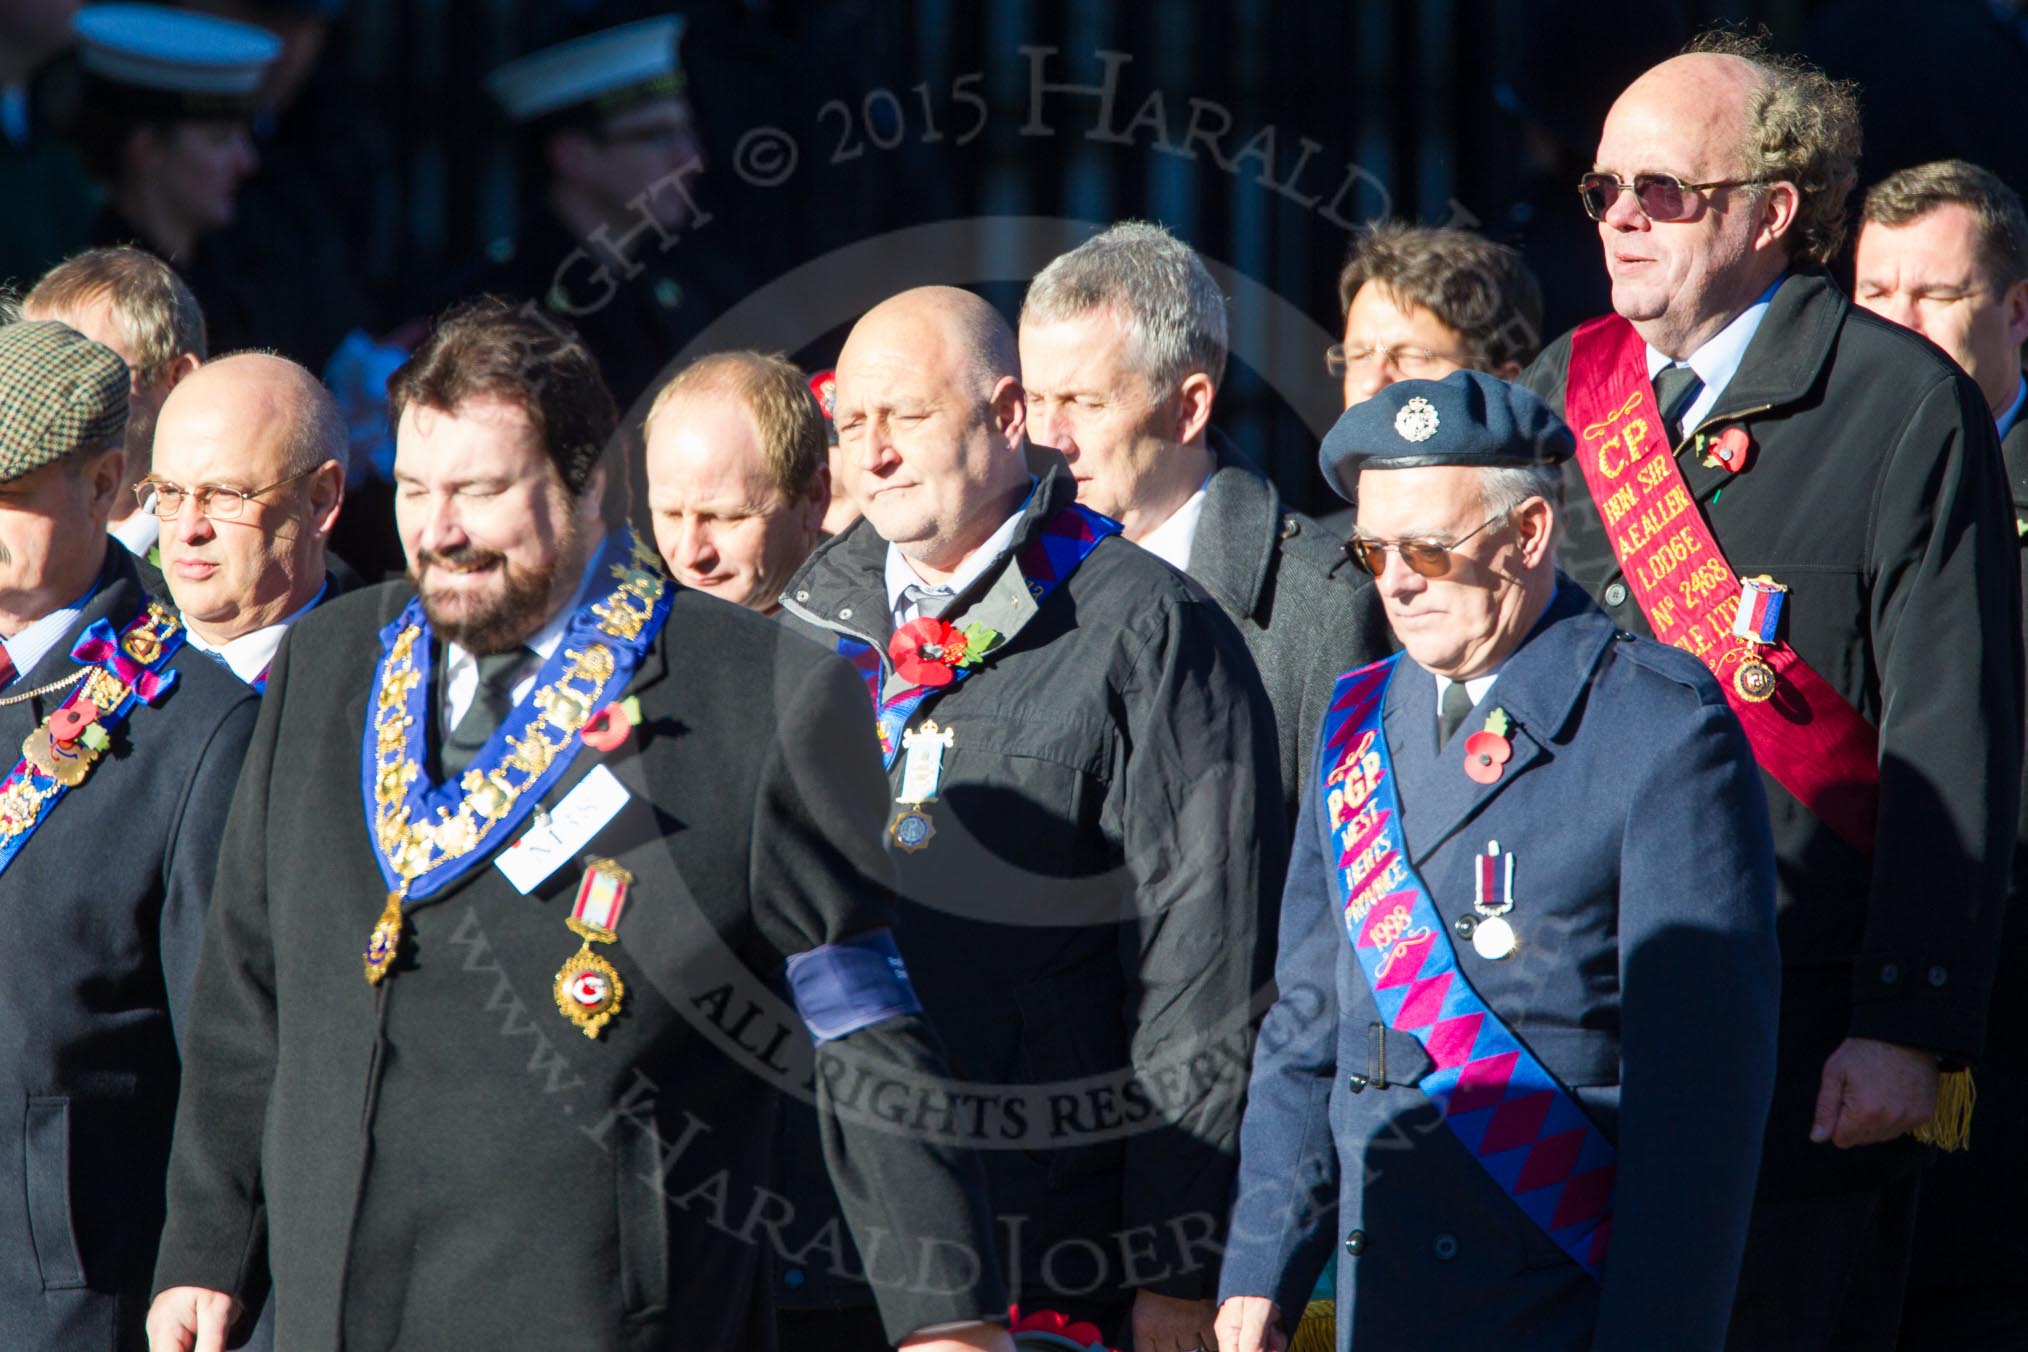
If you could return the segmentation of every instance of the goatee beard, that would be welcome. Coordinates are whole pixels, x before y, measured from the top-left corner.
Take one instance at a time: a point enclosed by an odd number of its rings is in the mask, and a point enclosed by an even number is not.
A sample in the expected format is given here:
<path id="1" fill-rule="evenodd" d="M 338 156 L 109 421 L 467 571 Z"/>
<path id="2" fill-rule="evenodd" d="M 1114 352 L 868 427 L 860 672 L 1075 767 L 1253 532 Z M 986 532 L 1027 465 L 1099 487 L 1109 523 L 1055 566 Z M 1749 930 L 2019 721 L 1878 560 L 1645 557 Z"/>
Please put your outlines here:
<path id="1" fill-rule="evenodd" d="M 584 531 L 573 522 L 568 535 L 548 566 L 534 571 L 518 568 L 498 552 L 469 546 L 442 554 L 424 550 L 409 575 L 422 600 L 425 615 L 436 635 L 478 656 L 510 651 L 534 634 L 548 618 L 560 578 L 575 578 L 584 568 Z M 433 566 L 464 567 L 497 565 L 504 588 L 499 595 L 457 614 L 446 613 L 423 584 Z"/>

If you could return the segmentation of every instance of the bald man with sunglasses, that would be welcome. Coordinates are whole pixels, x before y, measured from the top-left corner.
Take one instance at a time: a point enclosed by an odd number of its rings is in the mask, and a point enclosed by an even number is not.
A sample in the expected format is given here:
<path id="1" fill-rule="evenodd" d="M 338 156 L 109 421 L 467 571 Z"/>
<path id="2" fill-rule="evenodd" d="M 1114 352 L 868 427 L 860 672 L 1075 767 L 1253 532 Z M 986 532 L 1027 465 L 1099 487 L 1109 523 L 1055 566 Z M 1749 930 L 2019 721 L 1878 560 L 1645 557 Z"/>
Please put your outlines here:
<path id="1" fill-rule="evenodd" d="M 1336 1347 L 1719 1350 L 1747 1233 L 1762 1125 L 1772 1089 L 1777 985 L 1772 845 L 1759 780 L 1739 722 L 1696 659 L 1621 630 L 1554 563 L 1571 431 L 1533 394 L 1474 371 L 1435 381 L 1401 381 L 1346 411 L 1323 443 L 1325 478 L 1359 509 L 1352 556 L 1371 572 L 1403 654 L 1340 678 L 1320 729 L 1282 903 L 1274 1005 L 1261 1032 L 1242 1125 L 1240 1188 L 1220 1283 L 1219 1352 L 1280 1352 L 1327 1253 L 1337 1249 Z"/>
<path id="2" fill-rule="evenodd" d="M 1981 1058 L 2013 848 L 2022 748 L 2018 546 L 1992 412 L 1979 388 L 1934 347 L 1852 305 L 1824 271 L 1842 243 L 1860 136 L 1853 90 L 1740 37 L 1716 33 L 1638 78 L 1611 107 L 1579 199 L 1596 222 L 1615 311 L 1554 342 L 1521 378 L 1578 430 L 1564 565 L 1622 627 L 1695 652 L 1716 675 L 1754 747 L 1773 817 L 1784 970 L 1779 1064 L 1756 1213 L 1729 1345 L 1738 1352 L 1863 1352 L 1894 1347 L 1926 1144 L 1962 1141 L 1971 1099 L 1966 1074 Z"/>

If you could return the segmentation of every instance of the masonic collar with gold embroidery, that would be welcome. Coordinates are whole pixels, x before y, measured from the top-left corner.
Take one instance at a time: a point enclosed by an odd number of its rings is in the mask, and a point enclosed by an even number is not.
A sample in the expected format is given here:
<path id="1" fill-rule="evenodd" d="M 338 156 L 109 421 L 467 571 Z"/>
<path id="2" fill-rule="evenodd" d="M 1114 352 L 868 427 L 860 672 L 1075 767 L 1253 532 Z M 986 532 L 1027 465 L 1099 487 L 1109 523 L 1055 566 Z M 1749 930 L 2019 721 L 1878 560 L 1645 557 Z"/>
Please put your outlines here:
<path id="1" fill-rule="evenodd" d="M 628 529 L 611 536 L 592 565 L 582 602 L 571 612 L 561 642 L 543 664 L 530 697 L 518 703 L 455 783 L 432 784 L 425 771 L 433 636 L 418 597 L 380 634 L 383 651 L 375 676 L 362 747 L 362 795 L 379 864 L 390 890 L 411 902 L 425 898 L 456 881 L 510 836 L 574 759 L 581 729 L 594 713 L 621 695 L 667 618 L 672 596 L 659 559 Z"/>

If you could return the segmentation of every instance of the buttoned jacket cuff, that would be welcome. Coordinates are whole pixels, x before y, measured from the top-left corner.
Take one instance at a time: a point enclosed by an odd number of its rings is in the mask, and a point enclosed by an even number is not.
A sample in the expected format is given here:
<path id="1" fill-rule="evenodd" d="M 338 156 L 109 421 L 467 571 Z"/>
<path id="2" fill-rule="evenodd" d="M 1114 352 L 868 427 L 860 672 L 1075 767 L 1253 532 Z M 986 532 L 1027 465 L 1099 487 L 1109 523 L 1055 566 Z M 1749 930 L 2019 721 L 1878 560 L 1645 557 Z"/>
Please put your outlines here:
<path id="1" fill-rule="evenodd" d="M 1849 1035 L 1925 1051 L 1937 1056 L 1946 1070 L 1976 1065 L 1985 1047 L 1986 999 L 1969 997 L 1965 985 L 1976 977 L 1939 961 L 1925 961 L 1918 955 L 1875 955 L 1860 956 L 1855 965 Z"/>

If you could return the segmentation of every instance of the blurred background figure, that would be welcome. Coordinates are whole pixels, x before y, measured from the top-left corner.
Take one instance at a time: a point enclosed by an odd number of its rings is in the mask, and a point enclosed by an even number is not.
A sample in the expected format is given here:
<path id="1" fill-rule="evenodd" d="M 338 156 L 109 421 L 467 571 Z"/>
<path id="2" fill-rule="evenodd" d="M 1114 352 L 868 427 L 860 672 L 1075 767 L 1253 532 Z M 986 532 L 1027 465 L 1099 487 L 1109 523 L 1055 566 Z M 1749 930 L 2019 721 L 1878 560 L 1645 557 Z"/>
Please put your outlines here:
<path id="1" fill-rule="evenodd" d="M 248 352 L 222 358 L 191 375 L 164 404 L 156 430 L 154 467 L 144 486 L 162 525 L 161 567 L 194 646 L 230 668 L 241 681 L 263 694 L 270 665 L 290 623 L 357 582 L 343 564 L 327 557 L 327 543 L 343 504 L 347 448 L 344 425 L 334 399 L 309 371 L 286 358 Z"/>
<path id="2" fill-rule="evenodd" d="M 489 270 L 465 281 L 465 289 L 530 300 L 569 320 L 589 346 L 623 412 L 644 394 L 712 312 L 700 290 L 710 284 L 685 233 L 702 222 L 693 191 L 705 165 L 678 51 L 685 25 L 678 16 L 664 16 L 604 30 L 538 51 L 495 70 L 485 83 L 513 125 L 525 196 L 518 239 L 494 243 Z"/>
<path id="3" fill-rule="evenodd" d="M 274 35 L 256 27 L 151 5 L 111 4 L 83 8 L 74 21 L 84 84 L 72 133 L 85 166 L 107 196 L 92 233 L 94 245 L 138 244 L 182 271 L 213 321 L 238 309 L 232 302 L 239 263 L 230 250 L 206 248 L 207 237 L 235 220 L 240 185 L 258 166 L 250 125 L 259 90 L 282 45 Z M 222 343 L 236 343 L 241 336 L 218 327 Z"/>
<path id="4" fill-rule="evenodd" d="M 144 564 L 141 577 L 154 595 L 162 596 L 157 549 L 159 523 L 131 490 L 149 475 L 152 443 L 158 415 L 170 392 L 204 360 L 208 348 L 205 319 L 189 288 L 167 263 L 135 247 L 93 249 L 64 261 L 41 278 L 21 303 L 25 318 L 59 321 L 113 350 L 129 368 L 131 386 L 125 436 L 125 480 L 112 505 L 111 533 Z"/>
<path id="5" fill-rule="evenodd" d="M 13 208 L 0 213 L 0 281 L 32 277 L 85 241 L 95 204 L 91 185 L 69 144 L 53 134 L 35 93 L 37 79 L 71 42 L 71 22 L 78 0 L 0 0 L 0 201 L 36 204 L 33 210 Z"/>
<path id="6" fill-rule="evenodd" d="M 832 492 L 823 429 L 827 424 L 801 370 L 782 358 L 749 351 L 709 355 L 683 370 L 657 394 L 646 421 L 647 500 L 657 549 L 679 582 L 764 614 L 776 613 L 782 588 L 814 549 Z"/>

